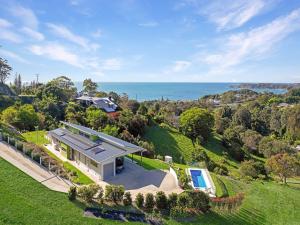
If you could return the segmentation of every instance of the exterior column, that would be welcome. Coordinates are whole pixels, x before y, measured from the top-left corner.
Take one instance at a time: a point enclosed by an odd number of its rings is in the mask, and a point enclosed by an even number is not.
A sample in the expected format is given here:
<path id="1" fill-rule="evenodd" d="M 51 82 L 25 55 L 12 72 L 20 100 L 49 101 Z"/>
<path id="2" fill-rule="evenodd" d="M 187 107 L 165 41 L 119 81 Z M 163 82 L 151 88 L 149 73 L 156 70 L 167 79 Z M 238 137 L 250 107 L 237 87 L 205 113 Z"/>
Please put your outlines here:
<path id="1" fill-rule="evenodd" d="M 114 176 L 116 176 L 116 157 L 114 160 Z"/>

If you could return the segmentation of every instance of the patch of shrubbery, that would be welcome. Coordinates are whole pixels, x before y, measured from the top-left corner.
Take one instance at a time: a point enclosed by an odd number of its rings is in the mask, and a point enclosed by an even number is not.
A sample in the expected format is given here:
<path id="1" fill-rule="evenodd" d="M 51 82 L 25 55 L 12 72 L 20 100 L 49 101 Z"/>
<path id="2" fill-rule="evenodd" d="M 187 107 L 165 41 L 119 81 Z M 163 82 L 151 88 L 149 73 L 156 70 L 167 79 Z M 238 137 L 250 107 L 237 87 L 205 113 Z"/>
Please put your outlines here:
<path id="1" fill-rule="evenodd" d="M 249 160 L 241 163 L 241 165 L 239 169 L 239 171 L 242 177 L 250 177 L 255 179 L 259 178 L 260 175 L 262 175 L 266 176 L 266 171 L 263 163 L 258 161 L 250 160 Z"/>

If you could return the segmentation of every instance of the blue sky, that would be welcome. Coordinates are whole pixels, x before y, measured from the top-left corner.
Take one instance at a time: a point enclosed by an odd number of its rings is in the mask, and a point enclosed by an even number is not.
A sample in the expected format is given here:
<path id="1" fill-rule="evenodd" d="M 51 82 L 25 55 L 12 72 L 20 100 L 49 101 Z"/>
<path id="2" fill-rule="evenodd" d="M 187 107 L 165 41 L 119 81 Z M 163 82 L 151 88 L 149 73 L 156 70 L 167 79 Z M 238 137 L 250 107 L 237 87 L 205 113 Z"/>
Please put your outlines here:
<path id="1" fill-rule="evenodd" d="M 40 80 L 46 81 L 59 75 L 67 75 L 75 81 L 81 81 L 88 77 L 96 81 L 160 82 L 300 82 L 300 0 L 294 0 L 148 0 L 65 0 L 37 1 L 31 0 L 15 1 L 0 0 L 0 56 L 7 59 L 17 73 L 21 73 L 24 81 L 34 80 L 35 74 L 39 74 Z"/>

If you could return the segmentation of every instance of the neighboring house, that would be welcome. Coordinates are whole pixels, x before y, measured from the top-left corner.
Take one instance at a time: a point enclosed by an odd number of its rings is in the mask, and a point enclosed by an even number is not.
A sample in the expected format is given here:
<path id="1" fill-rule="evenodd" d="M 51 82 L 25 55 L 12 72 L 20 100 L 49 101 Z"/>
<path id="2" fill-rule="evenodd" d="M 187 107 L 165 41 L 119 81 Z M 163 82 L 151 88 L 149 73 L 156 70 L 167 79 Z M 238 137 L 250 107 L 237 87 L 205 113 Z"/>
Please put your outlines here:
<path id="1" fill-rule="evenodd" d="M 73 124 L 66 122 L 61 122 L 64 126 L 48 132 L 47 136 L 50 141 L 53 148 L 68 159 L 74 161 L 78 166 L 80 168 L 88 172 L 99 180 L 105 180 L 112 176 L 115 176 L 117 172 L 123 168 L 124 155 L 125 156 L 133 153 L 145 151 L 140 147 L 122 140 L 91 129 L 80 125 Z"/>
<path id="2" fill-rule="evenodd" d="M 104 97 L 102 98 L 98 97 L 94 97 L 83 95 L 83 96 L 76 98 L 76 100 L 87 106 L 93 105 L 98 108 L 103 110 L 108 113 L 114 112 L 117 110 L 118 106 L 118 105 L 114 103 L 112 98 L 110 97 Z"/>

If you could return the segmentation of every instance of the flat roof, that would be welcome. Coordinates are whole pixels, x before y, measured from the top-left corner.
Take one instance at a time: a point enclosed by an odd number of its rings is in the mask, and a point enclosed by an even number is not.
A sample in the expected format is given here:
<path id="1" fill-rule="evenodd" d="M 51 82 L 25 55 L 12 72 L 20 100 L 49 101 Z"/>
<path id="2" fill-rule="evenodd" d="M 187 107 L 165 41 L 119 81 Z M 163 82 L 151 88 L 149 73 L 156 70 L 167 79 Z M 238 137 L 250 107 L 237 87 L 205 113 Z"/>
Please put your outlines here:
<path id="1" fill-rule="evenodd" d="M 129 150 L 144 151 L 144 149 L 138 146 L 120 139 L 94 130 L 83 126 L 67 122 L 63 121 L 60 122 L 65 125 L 76 129 L 81 131 L 82 132 L 87 134 L 92 135 L 98 136 L 101 140 L 109 143 L 116 146 L 121 148 L 125 150 Z"/>
<path id="2" fill-rule="evenodd" d="M 136 152 L 137 151 L 128 151 L 124 150 L 104 141 L 97 142 L 97 143 L 92 141 L 89 139 L 80 135 L 75 134 L 68 130 L 64 128 L 58 128 L 56 129 L 48 132 L 48 135 L 49 134 L 58 140 L 62 142 L 83 154 L 89 158 L 100 163 L 114 157 L 117 157 Z"/>

